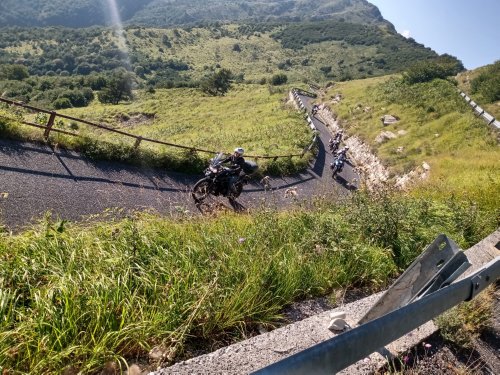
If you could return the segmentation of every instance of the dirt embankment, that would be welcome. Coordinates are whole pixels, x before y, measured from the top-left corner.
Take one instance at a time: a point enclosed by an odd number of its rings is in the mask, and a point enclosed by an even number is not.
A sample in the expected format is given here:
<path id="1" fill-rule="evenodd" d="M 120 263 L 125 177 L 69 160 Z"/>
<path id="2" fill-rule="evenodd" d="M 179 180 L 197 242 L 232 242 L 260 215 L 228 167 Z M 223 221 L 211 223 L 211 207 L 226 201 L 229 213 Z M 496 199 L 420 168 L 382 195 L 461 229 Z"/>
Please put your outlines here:
<path id="1" fill-rule="evenodd" d="M 354 135 L 352 136 L 344 136 L 343 143 L 350 148 L 348 154 L 350 160 L 354 161 L 355 167 L 362 179 L 363 184 L 371 191 L 382 186 L 390 185 L 402 190 L 406 189 L 417 181 L 425 179 L 429 176 L 431 167 L 425 162 L 413 170 L 406 174 L 397 176 L 391 178 L 389 170 L 383 164 L 379 158 L 371 151 L 370 146 L 365 143 L 358 137 Z M 330 130 L 334 134 L 342 129 L 336 116 L 329 107 L 323 104 L 321 105 L 317 115 L 321 120 Z"/>

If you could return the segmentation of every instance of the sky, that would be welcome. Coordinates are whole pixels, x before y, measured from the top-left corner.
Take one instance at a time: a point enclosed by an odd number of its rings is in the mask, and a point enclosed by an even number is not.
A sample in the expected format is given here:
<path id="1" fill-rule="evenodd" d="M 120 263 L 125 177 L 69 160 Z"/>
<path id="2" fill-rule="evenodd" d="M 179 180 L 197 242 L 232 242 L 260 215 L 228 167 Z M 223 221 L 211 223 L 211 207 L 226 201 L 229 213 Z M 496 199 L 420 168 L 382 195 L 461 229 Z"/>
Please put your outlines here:
<path id="1" fill-rule="evenodd" d="M 367 0 L 379 8 L 384 18 L 393 24 L 398 32 L 407 37 L 411 37 L 440 54 L 446 53 L 461 59 L 466 69 L 472 69 L 492 63 L 500 59 L 500 0 Z"/>

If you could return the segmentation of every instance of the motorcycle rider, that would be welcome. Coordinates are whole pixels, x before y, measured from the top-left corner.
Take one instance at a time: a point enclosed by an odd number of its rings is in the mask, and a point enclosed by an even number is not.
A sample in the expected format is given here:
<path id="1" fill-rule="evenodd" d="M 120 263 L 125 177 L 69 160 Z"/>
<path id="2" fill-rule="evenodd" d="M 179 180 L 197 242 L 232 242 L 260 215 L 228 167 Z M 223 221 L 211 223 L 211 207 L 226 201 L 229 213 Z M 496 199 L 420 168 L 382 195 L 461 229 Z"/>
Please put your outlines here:
<path id="1" fill-rule="evenodd" d="M 319 105 L 315 104 L 312 107 L 311 113 L 313 114 L 311 115 L 315 115 L 317 113 L 319 109 Z"/>
<path id="2" fill-rule="evenodd" d="M 347 157 L 346 155 L 349 148 L 350 147 L 346 146 L 344 148 L 338 151 L 335 155 L 335 159 L 333 163 L 331 164 L 331 168 L 335 167 L 334 166 L 335 161 L 339 161 L 340 162 L 340 166 L 339 171 L 340 173 L 343 169 L 344 164 L 347 159 Z"/>
<path id="3" fill-rule="evenodd" d="M 245 163 L 243 156 L 244 152 L 244 148 L 238 147 L 234 149 L 233 154 L 229 156 L 225 159 L 221 161 L 222 164 L 226 163 L 230 163 L 228 174 L 229 173 L 227 192 L 237 193 L 235 185 L 239 177 L 240 172 L 242 171 Z"/>
<path id="4" fill-rule="evenodd" d="M 339 130 L 334 137 L 334 141 L 336 141 L 340 143 L 341 139 L 342 141 L 343 135 L 343 130 Z"/>

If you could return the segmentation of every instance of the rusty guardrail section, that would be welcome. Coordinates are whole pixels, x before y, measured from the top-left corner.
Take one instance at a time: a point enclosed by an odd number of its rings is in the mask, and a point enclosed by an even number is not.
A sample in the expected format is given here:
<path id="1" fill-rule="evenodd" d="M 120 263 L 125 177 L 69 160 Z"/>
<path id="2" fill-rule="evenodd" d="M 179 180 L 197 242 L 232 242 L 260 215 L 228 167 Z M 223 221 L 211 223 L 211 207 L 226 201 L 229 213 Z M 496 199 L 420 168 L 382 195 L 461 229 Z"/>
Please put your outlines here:
<path id="1" fill-rule="evenodd" d="M 176 144 L 140 136 L 129 133 L 100 124 L 82 119 L 39 108 L 4 98 L 0 98 L 0 102 L 27 109 L 33 112 L 41 113 L 49 115 L 47 123 L 43 125 L 26 121 L 20 121 L 22 124 L 44 130 L 44 138 L 47 140 L 51 132 L 59 133 L 71 136 L 80 137 L 80 134 L 74 133 L 68 131 L 55 128 L 53 126 L 57 117 L 91 126 L 92 127 L 121 135 L 130 138 L 135 139 L 134 148 L 138 148 L 142 141 L 196 152 L 215 154 L 219 151 L 211 150 L 188 146 Z M 290 154 L 286 155 L 247 155 L 247 157 L 257 159 L 271 159 L 276 160 L 280 158 L 304 157 L 305 153 L 310 151 L 315 141 L 315 137 L 310 146 L 306 147 L 301 153 Z"/>
<path id="2" fill-rule="evenodd" d="M 440 314 L 464 301 L 470 301 L 490 285 L 500 280 L 500 230 L 497 231 L 477 245 L 465 252 L 460 251 L 454 242 L 442 234 L 428 248 L 391 287 L 380 299 L 384 303 L 376 303 L 373 307 L 360 321 L 359 326 L 321 343 L 268 366 L 253 373 L 258 375 L 279 374 L 330 374 L 338 372 L 385 346 Z M 426 269 L 427 266 L 436 266 L 439 271 L 435 273 Z M 470 266 L 469 274 L 461 275 Z M 417 285 L 412 285 L 417 280 Z"/>

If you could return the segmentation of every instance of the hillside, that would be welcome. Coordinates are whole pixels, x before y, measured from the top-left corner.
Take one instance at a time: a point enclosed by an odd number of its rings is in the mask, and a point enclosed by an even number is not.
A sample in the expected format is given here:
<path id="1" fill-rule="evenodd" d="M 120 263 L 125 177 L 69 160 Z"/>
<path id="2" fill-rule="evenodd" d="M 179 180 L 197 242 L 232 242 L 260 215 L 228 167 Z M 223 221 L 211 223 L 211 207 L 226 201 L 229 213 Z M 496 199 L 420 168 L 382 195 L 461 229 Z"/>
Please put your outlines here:
<path id="1" fill-rule="evenodd" d="M 0 91 L 4 96 L 49 107 L 68 89 L 88 87 L 95 91 L 101 89 L 103 77 L 119 67 L 124 67 L 134 73 L 139 86 L 161 88 L 197 86 L 200 79 L 220 68 L 230 69 L 239 82 L 267 84 L 273 75 L 280 73 L 286 74 L 289 82 L 300 82 L 315 81 L 319 83 L 377 76 L 400 71 L 417 61 L 437 57 L 436 53 L 411 39 L 406 39 L 385 26 L 364 25 L 333 21 L 323 21 L 315 23 L 267 24 L 249 24 L 166 29 L 128 28 L 124 33 L 126 49 L 111 30 L 102 28 L 73 29 L 57 28 L 32 29 L 28 28 L 0 28 L 0 79 L 4 68 L 13 65 L 19 69 L 26 69 L 25 78 L 5 75 L 6 80 L 0 83 Z"/>
<path id="2" fill-rule="evenodd" d="M 252 0 L 240 0 L 236 1 L 226 0 L 117 0 L 116 5 L 123 21 L 130 24 L 160 27 L 193 24 L 216 21 L 231 22 L 244 20 L 263 21 L 277 20 L 296 21 L 306 20 L 341 19 L 351 22 L 371 24 L 387 24 L 376 7 L 364 0 L 276 0 L 272 1 Z M 109 22 L 110 16 L 109 6 L 116 0 L 76 0 L 70 2 L 61 0 L 50 1 L 46 0 L 4 0 L 0 5 L 0 26 L 53 26 L 86 27 L 96 25 L 103 25 Z"/>
<path id="3" fill-rule="evenodd" d="M 339 123 L 349 134 L 362 140 L 383 162 L 394 182 L 404 175 L 413 179 L 414 184 L 407 187 L 420 196 L 429 194 L 443 199 L 451 195 L 463 197 L 498 210 L 500 206 L 500 155 L 498 131 L 490 127 L 481 119 L 477 118 L 472 110 L 458 94 L 456 88 L 450 81 L 438 79 L 428 82 L 408 84 L 398 76 L 388 76 L 340 83 L 326 91 L 322 100 L 338 117 Z M 383 126 L 381 117 L 386 115 L 391 115 L 400 120 L 390 124 Z"/>
<path id="4" fill-rule="evenodd" d="M 496 118 L 500 118 L 500 61 L 496 61 L 495 63 L 469 71 L 462 72 L 456 77 L 459 84 L 459 88 L 473 98 L 475 102 L 480 104 L 484 109 Z"/>

